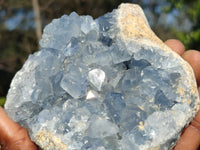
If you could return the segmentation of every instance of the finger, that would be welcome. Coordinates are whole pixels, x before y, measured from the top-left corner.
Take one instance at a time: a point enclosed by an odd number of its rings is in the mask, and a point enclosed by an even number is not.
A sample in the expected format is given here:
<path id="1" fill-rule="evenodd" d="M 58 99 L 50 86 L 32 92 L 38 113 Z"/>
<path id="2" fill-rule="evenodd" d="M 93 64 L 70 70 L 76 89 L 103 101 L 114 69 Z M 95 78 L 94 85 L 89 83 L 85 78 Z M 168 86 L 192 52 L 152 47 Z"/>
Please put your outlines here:
<path id="1" fill-rule="evenodd" d="M 182 55 L 183 59 L 187 61 L 192 67 L 193 68 L 196 79 L 198 85 L 200 85 L 200 52 L 195 50 L 191 50 L 187 51 Z"/>
<path id="2" fill-rule="evenodd" d="M 185 52 L 185 48 L 183 44 L 178 40 L 174 39 L 170 39 L 166 41 L 165 40 L 165 44 L 169 46 L 167 47 L 169 47 L 174 51 L 180 55 L 181 55 Z"/>
<path id="3" fill-rule="evenodd" d="M 14 139 L 12 140 L 11 140 L 7 143 L 6 144 L 5 149 L 7 148 L 9 150 L 37 150 L 37 148 L 35 144 L 30 140 L 27 130 L 24 128 L 20 128 L 22 129 L 18 130 L 17 134 L 21 136 L 17 136 L 19 137 Z"/>
<path id="4" fill-rule="evenodd" d="M 185 128 L 181 136 L 181 137 L 178 142 L 174 149 L 175 150 L 197 150 L 200 144 L 200 111 L 199 111 L 196 116 L 193 120 L 189 125 L 187 128 Z M 200 94 L 200 87 L 199 89 L 198 88 Z"/>
<path id="5" fill-rule="evenodd" d="M 12 149 L 19 150 L 27 150 L 25 149 L 33 150 L 37 150 L 37 148 L 35 144 L 30 140 L 27 130 L 23 128 L 18 124 L 9 118 L 1 106 L 0 109 L 0 142 L 2 146 L 3 144 L 3 149 L 14 150 Z"/>

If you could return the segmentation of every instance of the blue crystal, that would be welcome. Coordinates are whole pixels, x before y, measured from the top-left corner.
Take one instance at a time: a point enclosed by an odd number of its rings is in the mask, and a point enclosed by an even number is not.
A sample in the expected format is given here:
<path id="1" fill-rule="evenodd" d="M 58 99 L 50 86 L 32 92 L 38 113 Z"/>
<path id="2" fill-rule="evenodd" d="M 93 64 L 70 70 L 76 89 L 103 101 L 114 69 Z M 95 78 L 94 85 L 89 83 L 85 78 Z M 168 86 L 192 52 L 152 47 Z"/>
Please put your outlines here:
<path id="1" fill-rule="evenodd" d="M 109 116 L 115 121 L 113 122 L 119 123 L 121 115 L 122 112 L 126 105 L 124 101 L 123 100 L 122 95 L 118 93 L 109 93 L 106 97 L 104 101 L 105 104 L 108 110 L 109 114 Z"/>
<path id="2" fill-rule="evenodd" d="M 50 24 L 45 27 L 42 38 L 40 42 L 41 50 L 30 56 L 20 71 L 15 75 L 10 88 L 5 106 L 6 111 L 11 118 L 28 129 L 31 139 L 43 149 L 68 150 L 122 150 L 146 150 L 151 149 L 166 150 L 172 147 L 178 139 L 182 130 L 194 116 L 199 106 L 198 95 L 196 88 L 196 83 L 190 67 L 179 56 L 174 53 L 155 36 L 148 27 L 148 24 L 140 8 L 136 5 L 122 4 L 119 8 L 94 20 L 91 16 L 80 16 L 74 12 L 69 15 L 64 15 L 60 18 L 53 20 Z"/>

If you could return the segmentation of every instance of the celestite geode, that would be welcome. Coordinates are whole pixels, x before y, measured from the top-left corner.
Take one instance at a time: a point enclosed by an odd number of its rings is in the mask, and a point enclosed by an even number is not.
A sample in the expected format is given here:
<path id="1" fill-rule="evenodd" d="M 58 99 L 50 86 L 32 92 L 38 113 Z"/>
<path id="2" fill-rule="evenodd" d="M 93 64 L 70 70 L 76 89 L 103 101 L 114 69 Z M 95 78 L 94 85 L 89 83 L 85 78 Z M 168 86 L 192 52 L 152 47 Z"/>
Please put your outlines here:
<path id="1" fill-rule="evenodd" d="M 182 130 L 192 119 L 199 108 L 199 99 L 195 79 L 191 67 L 175 53 L 157 38 L 150 29 L 142 10 L 139 6 L 131 4 L 121 4 L 119 8 L 98 18 L 93 20 L 91 16 L 79 16 L 74 12 L 68 16 L 64 15 L 58 19 L 54 19 L 50 24 L 45 27 L 42 38 L 40 42 L 41 50 L 30 56 L 22 68 L 15 76 L 13 80 L 7 97 L 7 101 L 5 107 L 10 117 L 28 129 L 30 136 L 35 143 L 45 150 L 167 150 L 172 148 L 179 137 Z"/>

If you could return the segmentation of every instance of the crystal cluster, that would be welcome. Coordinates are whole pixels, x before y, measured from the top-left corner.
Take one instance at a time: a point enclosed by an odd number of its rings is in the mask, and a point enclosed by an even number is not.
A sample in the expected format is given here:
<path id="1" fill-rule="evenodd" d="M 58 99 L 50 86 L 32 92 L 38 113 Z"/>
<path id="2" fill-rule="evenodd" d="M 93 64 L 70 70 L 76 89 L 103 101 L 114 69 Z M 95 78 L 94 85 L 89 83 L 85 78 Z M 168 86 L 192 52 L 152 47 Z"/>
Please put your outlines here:
<path id="1" fill-rule="evenodd" d="M 10 117 L 28 129 L 31 139 L 44 150 L 159 150 L 167 150 L 172 148 L 178 139 L 183 128 L 189 123 L 196 113 L 199 107 L 198 96 L 195 79 L 192 70 L 190 66 L 156 37 L 149 27 L 142 10 L 139 6 L 131 4 L 121 4 L 119 8 L 94 20 L 91 16 L 80 16 L 73 12 L 69 15 L 64 15 L 58 19 L 54 19 L 50 24 L 45 27 L 42 38 L 40 42 L 41 50 L 30 56 L 22 68 L 15 76 L 12 82 L 7 98 L 5 108 Z"/>

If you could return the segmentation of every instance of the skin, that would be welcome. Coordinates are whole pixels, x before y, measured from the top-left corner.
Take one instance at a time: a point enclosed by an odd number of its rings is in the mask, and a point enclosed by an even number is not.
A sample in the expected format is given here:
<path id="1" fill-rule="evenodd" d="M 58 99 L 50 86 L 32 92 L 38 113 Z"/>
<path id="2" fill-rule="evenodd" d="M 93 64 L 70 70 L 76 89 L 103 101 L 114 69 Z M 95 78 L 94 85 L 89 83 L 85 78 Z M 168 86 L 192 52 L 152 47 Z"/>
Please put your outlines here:
<path id="1" fill-rule="evenodd" d="M 37 150 L 37 148 L 35 144 L 30 140 L 28 133 L 26 129 L 21 127 L 21 126 L 9 118 L 1 106 L 0 108 L 0 141 L 3 150 Z"/>
<path id="2" fill-rule="evenodd" d="M 0 141 L 3 150 L 36 150 L 38 149 L 36 145 L 30 140 L 27 130 L 23 128 L 18 124 L 10 119 L 5 112 L 3 108 L 0 107 Z M 200 111 L 199 111 L 194 119 L 189 125 L 182 133 L 181 137 L 177 144 L 174 148 L 174 150 L 196 150 L 200 144 Z M 181 42 L 177 40 L 171 39 L 172 40 L 167 40 L 165 43 L 173 50 L 183 57 L 192 67 L 194 71 L 196 79 L 198 86 L 199 94 L 200 92 L 200 61 L 200 52 L 194 50 L 190 50 L 186 51 L 184 46 Z"/>

